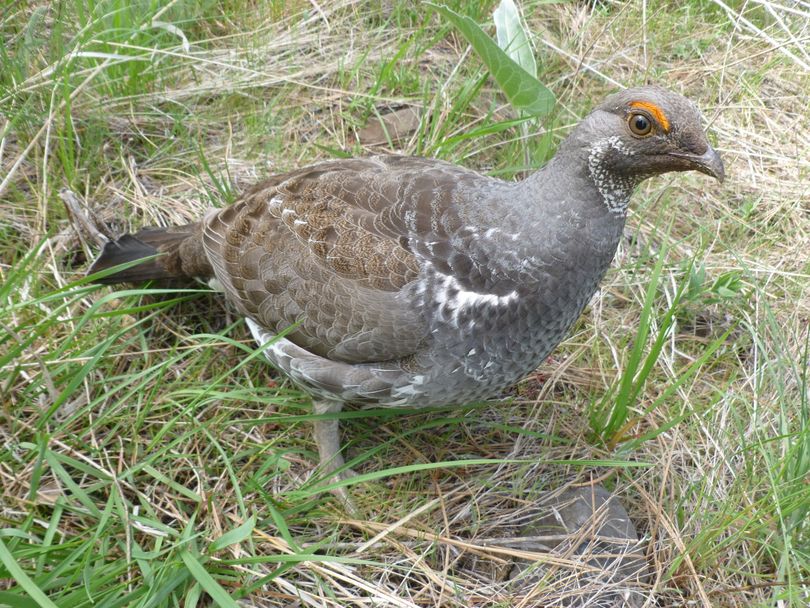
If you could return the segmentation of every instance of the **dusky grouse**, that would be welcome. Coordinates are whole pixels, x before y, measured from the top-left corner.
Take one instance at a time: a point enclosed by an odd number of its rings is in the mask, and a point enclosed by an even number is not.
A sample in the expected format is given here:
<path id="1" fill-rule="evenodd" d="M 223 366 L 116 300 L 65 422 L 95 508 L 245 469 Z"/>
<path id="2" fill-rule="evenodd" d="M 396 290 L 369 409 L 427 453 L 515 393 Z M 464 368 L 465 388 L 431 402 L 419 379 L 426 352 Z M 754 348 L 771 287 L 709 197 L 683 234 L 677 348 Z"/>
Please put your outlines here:
<path id="1" fill-rule="evenodd" d="M 657 87 L 640 87 L 614 93 L 573 129 L 548 164 L 520 183 L 504 182 L 440 160 L 389 155 L 328 161 L 268 179 L 251 188 L 233 205 L 211 211 L 201 222 L 172 228 L 149 228 L 107 243 L 89 273 L 148 256 L 164 254 L 99 280 L 108 283 L 189 277 L 217 280 L 227 299 L 244 315 L 251 331 L 272 364 L 313 396 L 316 413 L 338 412 L 346 402 L 384 406 L 460 404 L 491 397 L 534 369 L 563 338 L 597 288 L 618 247 L 632 190 L 644 179 L 671 171 L 698 170 L 722 181 L 725 172 L 719 154 L 708 144 L 697 108 L 683 96 Z M 330 473 L 343 466 L 337 420 L 315 421 L 315 438 L 323 467 Z"/>

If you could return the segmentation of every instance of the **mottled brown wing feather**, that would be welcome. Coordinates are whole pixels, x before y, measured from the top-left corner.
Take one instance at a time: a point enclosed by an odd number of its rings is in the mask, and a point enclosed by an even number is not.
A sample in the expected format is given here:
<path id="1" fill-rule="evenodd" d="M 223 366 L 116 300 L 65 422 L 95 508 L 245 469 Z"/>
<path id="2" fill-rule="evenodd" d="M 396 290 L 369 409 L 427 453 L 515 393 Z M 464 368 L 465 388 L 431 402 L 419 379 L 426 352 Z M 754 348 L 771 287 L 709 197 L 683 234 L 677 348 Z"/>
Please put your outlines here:
<path id="1" fill-rule="evenodd" d="M 440 251 L 450 229 L 458 229 L 458 221 L 449 209 L 455 182 L 477 174 L 446 163 L 411 157 L 384 156 L 371 158 L 331 161 L 273 178 L 248 190 L 238 203 L 209 215 L 204 224 L 204 245 L 216 275 L 229 298 L 258 323 L 275 334 L 297 323 L 287 338 L 311 352 L 338 361 L 356 363 L 399 359 L 416 351 L 430 340 L 427 324 L 411 297 L 420 269 L 413 249 L 426 246 Z M 435 263 L 443 263 L 441 254 Z"/>

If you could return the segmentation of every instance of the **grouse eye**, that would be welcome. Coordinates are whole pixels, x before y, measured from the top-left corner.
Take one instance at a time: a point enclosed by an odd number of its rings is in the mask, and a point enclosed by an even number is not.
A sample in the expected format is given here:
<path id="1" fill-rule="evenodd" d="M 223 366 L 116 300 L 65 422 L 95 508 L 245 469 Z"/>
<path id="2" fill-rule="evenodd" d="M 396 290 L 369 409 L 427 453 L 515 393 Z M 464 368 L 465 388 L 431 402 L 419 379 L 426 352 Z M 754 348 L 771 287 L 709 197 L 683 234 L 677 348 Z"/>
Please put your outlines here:
<path id="1" fill-rule="evenodd" d="M 652 124 L 649 118 L 643 114 L 639 113 L 634 113 L 629 116 L 628 122 L 629 127 L 633 134 L 640 136 L 646 136 L 650 134 L 652 130 Z"/>

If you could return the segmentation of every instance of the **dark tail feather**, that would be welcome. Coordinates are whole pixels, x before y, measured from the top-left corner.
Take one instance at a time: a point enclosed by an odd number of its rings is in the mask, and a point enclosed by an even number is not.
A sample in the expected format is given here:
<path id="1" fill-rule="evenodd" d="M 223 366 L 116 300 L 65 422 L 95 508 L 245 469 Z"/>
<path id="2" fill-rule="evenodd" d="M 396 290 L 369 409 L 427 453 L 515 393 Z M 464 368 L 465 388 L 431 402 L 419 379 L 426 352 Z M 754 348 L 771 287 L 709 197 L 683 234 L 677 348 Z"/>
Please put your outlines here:
<path id="1" fill-rule="evenodd" d="M 99 284 L 112 284 L 128 282 L 136 283 L 150 280 L 165 281 L 169 280 L 186 279 L 197 276 L 204 278 L 212 276 L 212 270 L 203 249 L 199 231 L 199 223 L 170 228 L 146 228 L 134 234 L 126 234 L 114 241 L 107 242 L 101 253 L 89 269 L 87 274 L 93 274 L 125 263 L 143 260 L 145 261 L 96 280 Z"/>

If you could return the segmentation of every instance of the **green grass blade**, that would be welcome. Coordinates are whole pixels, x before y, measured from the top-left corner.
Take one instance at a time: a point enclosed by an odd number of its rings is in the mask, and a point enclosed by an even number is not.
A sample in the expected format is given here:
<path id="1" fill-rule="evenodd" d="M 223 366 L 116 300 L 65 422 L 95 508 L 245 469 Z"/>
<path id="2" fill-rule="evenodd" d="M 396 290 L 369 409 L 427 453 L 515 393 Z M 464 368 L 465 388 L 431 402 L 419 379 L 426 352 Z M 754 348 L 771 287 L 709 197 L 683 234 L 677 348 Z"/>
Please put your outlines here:
<path id="1" fill-rule="evenodd" d="M 617 406 L 609 423 L 609 433 L 614 431 L 625 421 L 630 404 L 630 398 L 633 391 L 633 384 L 641 380 L 637 375 L 650 329 L 653 308 L 655 299 L 667 254 L 667 247 L 664 245 L 659 253 L 658 258 L 649 279 L 643 306 L 640 317 L 638 330 L 633 342 L 633 348 L 624 371 L 616 399 Z"/>
<path id="2" fill-rule="evenodd" d="M 0 560 L 14 581 L 42 608 L 58 608 L 22 569 L 1 539 L 0 540 Z"/>
<path id="3" fill-rule="evenodd" d="M 234 529 L 227 532 L 212 542 L 208 548 L 212 553 L 231 545 L 240 543 L 250 537 L 256 525 L 256 516 L 252 515 L 248 520 Z"/>
<path id="4" fill-rule="evenodd" d="M 8 606 L 12 608 L 36 608 L 41 605 L 32 599 L 23 597 L 7 591 L 0 591 L 0 606 Z"/>
<path id="5" fill-rule="evenodd" d="M 313 488 L 296 491 L 294 495 L 304 497 L 339 488 L 377 480 L 403 474 L 439 469 L 492 465 L 513 464 L 527 462 L 522 460 L 508 459 L 492 459 L 481 458 L 477 459 L 465 459 L 461 460 L 423 463 L 389 468 L 359 475 Z M 647 463 L 635 461 L 613 460 L 544 460 L 544 464 L 553 464 L 569 466 L 586 467 L 596 466 L 603 467 L 648 467 Z"/>
<path id="6" fill-rule="evenodd" d="M 202 564 L 187 548 L 180 552 L 180 556 L 186 567 L 193 577 L 216 604 L 222 608 L 239 608 L 239 605 L 227 592 L 209 573 Z"/>

